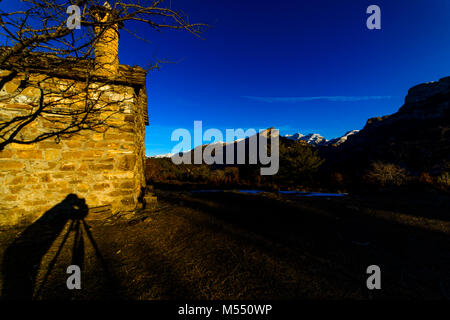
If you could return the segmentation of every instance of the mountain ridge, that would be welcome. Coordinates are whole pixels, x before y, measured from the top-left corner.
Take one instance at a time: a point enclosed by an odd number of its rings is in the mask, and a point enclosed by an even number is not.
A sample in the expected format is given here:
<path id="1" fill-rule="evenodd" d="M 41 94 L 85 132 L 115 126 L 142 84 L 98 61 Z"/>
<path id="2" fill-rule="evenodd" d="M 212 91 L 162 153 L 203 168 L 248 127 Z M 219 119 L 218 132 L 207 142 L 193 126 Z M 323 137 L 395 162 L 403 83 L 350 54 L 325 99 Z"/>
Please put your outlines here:
<path id="1" fill-rule="evenodd" d="M 310 145 L 319 146 L 329 146 L 334 145 L 336 146 L 346 142 L 349 136 L 350 136 L 360 131 L 358 130 L 351 130 L 346 132 L 343 136 L 338 137 L 328 140 L 319 134 L 315 133 L 311 133 L 304 135 L 300 133 L 290 134 L 285 135 L 284 137 L 291 140 L 298 141 L 304 141 Z"/>
<path id="2" fill-rule="evenodd" d="M 280 138 L 285 138 L 289 140 L 298 141 L 303 141 L 310 145 L 315 146 L 337 146 L 347 141 L 348 137 L 360 131 L 358 130 L 352 130 L 347 132 L 342 136 L 328 140 L 319 134 L 315 133 L 311 133 L 304 135 L 300 133 L 291 134 L 287 134 L 283 136 L 280 136 Z M 237 143 L 245 139 L 239 139 L 229 142 L 219 141 L 201 145 L 202 148 L 216 144 L 229 145 Z M 169 158 L 175 155 L 177 153 L 168 153 L 148 157 L 151 158 Z M 201 146 L 198 146 L 186 152 L 190 152 Z M 264 131 L 270 130 L 269 128 Z M 250 137 L 246 137 L 246 139 Z"/>

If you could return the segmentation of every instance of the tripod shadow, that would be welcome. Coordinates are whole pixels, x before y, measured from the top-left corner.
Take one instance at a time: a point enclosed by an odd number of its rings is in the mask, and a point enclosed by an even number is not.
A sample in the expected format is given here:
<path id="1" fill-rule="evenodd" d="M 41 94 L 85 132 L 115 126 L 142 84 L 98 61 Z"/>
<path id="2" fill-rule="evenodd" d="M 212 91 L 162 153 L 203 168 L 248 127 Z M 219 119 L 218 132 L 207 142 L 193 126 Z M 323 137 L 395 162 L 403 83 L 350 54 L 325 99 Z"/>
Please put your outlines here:
<path id="1" fill-rule="evenodd" d="M 84 199 L 80 198 L 74 194 L 69 194 L 63 201 L 49 210 L 41 217 L 31 225 L 24 230 L 16 240 L 6 249 L 2 264 L 3 282 L 2 299 L 9 300 L 30 300 L 34 297 L 38 297 L 48 278 L 71 232 L 74 232 L 74 241 L 72 251 L 72 264 L 78 265 L 82 269 L 84 258 L 84 239 L 83 234 L 86 234 L 103 266 L 106 267 L 106 263 L 101 255 L 95 242 L 84 219 L 88 214 L 89 209 Z M 69 227 L 64 235 L 55 255 L 48 265 L 47 269 L 39 287 L 36 286 L 36 282 L 42 260 L 52 245 L 66 227 L 67 223 L 70 223 Z"/>

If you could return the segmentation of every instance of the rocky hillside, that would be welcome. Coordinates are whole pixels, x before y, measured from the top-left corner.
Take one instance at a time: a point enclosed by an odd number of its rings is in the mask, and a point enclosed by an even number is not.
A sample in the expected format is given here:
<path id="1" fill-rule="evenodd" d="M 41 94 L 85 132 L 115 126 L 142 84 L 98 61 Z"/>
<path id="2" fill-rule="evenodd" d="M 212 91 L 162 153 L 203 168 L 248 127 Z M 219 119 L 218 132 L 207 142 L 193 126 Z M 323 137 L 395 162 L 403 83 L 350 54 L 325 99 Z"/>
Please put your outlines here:
<path id="1" fill-rule="evenodd" d="M 449 170 L 450 162 L 450 76 L 434 82 L 417 85 L 409 90 L 403 106 L 395 114 L 369 119 L 362 130 L 348 137 L 347 142 L 342 144 L 333 150 L 328 150 L 324 152 L 331 163 L 349 168 L 354 168 L 364 166 L 370 161 L 379 160 L 398 164 L 417 172 L 438 172 Z"/>

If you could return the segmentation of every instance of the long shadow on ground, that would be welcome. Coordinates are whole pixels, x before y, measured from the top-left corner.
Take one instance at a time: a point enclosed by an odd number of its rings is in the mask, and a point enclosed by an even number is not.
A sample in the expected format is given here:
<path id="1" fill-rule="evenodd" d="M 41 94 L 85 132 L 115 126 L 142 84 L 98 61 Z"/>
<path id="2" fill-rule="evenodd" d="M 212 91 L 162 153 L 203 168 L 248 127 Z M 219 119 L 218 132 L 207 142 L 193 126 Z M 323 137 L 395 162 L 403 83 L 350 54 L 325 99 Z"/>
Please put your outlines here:
<path id="1" fill-rule="evenodd" d="M 70 261 L 66 261 L 67 266 L 72 265 L 77 265 L 83 270 L 85 255 L 85 243 L 89 243 L 94 249 L 96 255 L 102 266 L 101 272 L 97 271 L 99 276 L 103 275 L 107 277 L 108 289 L 115 292 L 114 281 L 110 275 L 104 258 L 101 254 L 84 218 L 88 215 L 89 209 L 84 199 L 80 198 L 74 194 L 69 194 L 62 202 L 56 205 L 28 227 L 8 246 L 3 255 L 2 268 L 3 283 L 1 298 L 5 300 L 28 300 L 45 298 L 45 290 L 52 292 L 55 288 L 46 288 L 50 277 L 65 247 L 72 245 Z M 62 238 L 52 259 L 45 262 L 46 270 L 40 270 L 45 256 L 58 238 Z M 69 290 L 65 287 L 65 281 L 63 277 L 60 281 L 66 295 Z M 39 284 L 37 278 L 40 271 L 43 276 Z M 73 242 L 71 245 L 68 240 L 70 235 L 73 235 Z"/>
<path id="2" fill-rule="evenodd" d="M 314 263 L 323 277 L 334 277 L 337 283 L 342 282 L 343 286 L 353 281 L 352 286 L 356 288 L 365 286 L 366 268 L 373 264 L 379 265 L 383 272 L 383 291 L 374 294 L 384 298 L 413 297 L 443 298 L 449 297 L 450 273 L 448 269 L 450 262 L 450 240 L 447 233 L 434 231 L 428 229 L 379 218 L 376 213 L 366 214 L 349 210 L 347 207 L 351 200 L 334 201 L 329 202 L 323 199 L 310 199 L 290 201 L 285 198 L 272 199 L 267 197 L 234 193 L 199 193 L 195 194 L 163 192 L 157 196 L 166 201 L 205 212 L 216 220 L 231 224 L 243 230 L 242 234 L 254 234 L 294 250 L 308 256 L 314 269 Z"/>

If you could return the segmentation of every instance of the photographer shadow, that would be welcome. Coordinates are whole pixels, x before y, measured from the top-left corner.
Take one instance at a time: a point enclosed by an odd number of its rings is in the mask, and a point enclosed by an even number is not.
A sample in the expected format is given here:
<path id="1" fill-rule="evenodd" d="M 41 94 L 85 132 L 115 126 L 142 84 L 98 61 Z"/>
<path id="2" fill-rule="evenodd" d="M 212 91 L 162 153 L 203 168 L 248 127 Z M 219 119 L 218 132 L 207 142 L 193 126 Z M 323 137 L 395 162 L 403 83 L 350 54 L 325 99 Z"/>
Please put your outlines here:
<path id="1" fill-rule="evenodd" d="M 50 275 L 64 246 L 73 231 L 74 239 L 72 251 L 72 265 L 77 265 L 82 269 L 85 254 L 84 239 L 84 233 L 90 241 L 103 267 L 107 270 L 105 261 L 100 253 L 87 224 L 84 219 L 88 215 L 89 209 L 84 199 L 74 194 L 68 194 L 64 200 L 49 210 L 20 234 L 6 250 L 3 258 L 2 267 L 3 278 L 2 299 L 7 300 L 32 300 L 38 298 Z M 45 274 L 37 287 L 37 279 L 43 258 L 49 251 L 55 241 L 62 233 L 68 223 L 70 223 L 54 256 L 47 266 Z"/>

